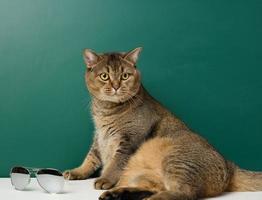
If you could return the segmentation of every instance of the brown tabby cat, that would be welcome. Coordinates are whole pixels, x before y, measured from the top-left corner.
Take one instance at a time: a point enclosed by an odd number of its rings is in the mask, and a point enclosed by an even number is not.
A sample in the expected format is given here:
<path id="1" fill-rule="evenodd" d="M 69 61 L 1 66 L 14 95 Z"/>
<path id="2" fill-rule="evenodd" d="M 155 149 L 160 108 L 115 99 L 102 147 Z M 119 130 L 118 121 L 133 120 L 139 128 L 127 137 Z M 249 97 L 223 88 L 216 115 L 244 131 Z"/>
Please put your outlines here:
<path id="1" fill-rule="evenodd" d="M 95 126 L 95 133 L 93 145 L 82 165 L 74 169 L 65 172 L 64 176 L 69 179 L 86 179 L 103 165 L 102 175 L 95 181 L 94 188 L 99 189 L 112 189 L 103 193 L 99 199 L 125 199 L 172 200 L 192 200 L 204 197 L 210 197 L 218 195 L 225 191 L 253 191 L 262 190 L 262 173 L 246 171 L 239 168 L 232 163 L 224 159 L 205 139 L 194 133 L 181 121 L 172 114 L 146 92 L 140 81 L 140 74 L 135 65 L 142 48 L 137 48 L 127 53 L 112 53 L 98 54 L 88 49 L 84 51 L 84 59 L 87 66 L 87 70 L 85 75 L 87 87 L 92 96 L 92 109 Z"/>

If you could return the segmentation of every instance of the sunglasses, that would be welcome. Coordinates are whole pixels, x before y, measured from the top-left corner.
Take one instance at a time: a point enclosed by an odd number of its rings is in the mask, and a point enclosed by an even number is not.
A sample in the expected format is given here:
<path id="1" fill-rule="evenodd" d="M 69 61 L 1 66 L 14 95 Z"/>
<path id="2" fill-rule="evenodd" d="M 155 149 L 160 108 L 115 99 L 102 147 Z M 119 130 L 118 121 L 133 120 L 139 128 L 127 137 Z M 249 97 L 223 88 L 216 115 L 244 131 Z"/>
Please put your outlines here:
<path id="1" fill-rule="evenodd" d="M 31 175 L 35 175 L 39 185 L 47 192 L 50 193 L 57 193 L 61 192 L 64 186 L 65 182 L 65 180 L 62 174 L 59 170 L 55 169 L 47 168 L 40 168 L 42 169 L 36 168 L 31 168 L 19 166 L 17 166 L 12 168 L 10 172 L 11 182 L 14 188 L 18 190 L 23 190 L 25 189 L 27 185 L 29 185 L 31 179 Z"/>

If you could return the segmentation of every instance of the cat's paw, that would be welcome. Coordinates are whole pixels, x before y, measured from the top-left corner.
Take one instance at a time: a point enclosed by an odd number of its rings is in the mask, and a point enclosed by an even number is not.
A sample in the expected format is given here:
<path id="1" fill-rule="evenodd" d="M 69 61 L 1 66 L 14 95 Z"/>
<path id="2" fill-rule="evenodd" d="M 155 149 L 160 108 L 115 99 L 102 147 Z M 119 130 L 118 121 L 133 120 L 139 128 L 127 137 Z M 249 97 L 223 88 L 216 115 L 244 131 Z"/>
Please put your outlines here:
<path id="1" fill-rule="evenodd" d="M 103 192 L 99 198 L 99 200 L 110 200 L 121 199 L 120 196 L 121 198 L 121 194 L 125 191 L 121 188 L 118 188 L 114 189 L 106 191 L 104 193 Z"/>
<path id="2" fill-rule="evenodd" d="M 139 188 L 125 187 L 117 187 L 119 188 L 114 188 L 110 190 L 106 191 L 100 195 L 99 200 L 120 200 L 133 199 L 137 199 L 144 200 L 154 194 L 152 193 L 154 192 L 144 190 Z"/>
<path id="3" fill-rule="evenodd" d="M 82 172 L 84 171 L 79 168 L 74 168 L 76 169 L 68 170 L 64 171 L 63 174 L 64 178 L 68 180 L 82 180 L 87 178 L 87 177 L 86 173 Z"/>
<path id="4" fill-rule="evenodd" d="M 95 189 L 100 190 L 106 190 L 112 188 L 115 184 L 116 183 L 106 178 L 100 177 L 101 178 L 97 178 L 94 183 L 94 185 Z"/>

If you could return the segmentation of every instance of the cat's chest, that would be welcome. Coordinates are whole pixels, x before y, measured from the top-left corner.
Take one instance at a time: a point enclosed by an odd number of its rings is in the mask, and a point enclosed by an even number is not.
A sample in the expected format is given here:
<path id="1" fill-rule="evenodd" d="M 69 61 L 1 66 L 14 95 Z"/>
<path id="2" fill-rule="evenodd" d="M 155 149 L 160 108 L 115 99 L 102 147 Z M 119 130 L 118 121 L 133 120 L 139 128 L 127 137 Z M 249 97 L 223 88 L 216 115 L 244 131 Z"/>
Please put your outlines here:
<path id="1" fill-rule="evenodd" d="M 140 107 L 140 109 L 135 111 L 111 115 L 102 115 L 98 112 L 95 112 L 93 116 L 96 132 L 98 145 L 103 163 L 107 163 L 111 159 L 112 159 L 115 154 L 116 150 L 122 146 L 120 146 L 122 138 L 128 138 L 130 148 L 135 149 L 139 146 L 140 143 L 144 141 L 146 137 L 151 130 L 152 125 L 153 125 L 155 120 L 153 115 L 147 114 L 148 112 L 147 107 Z"/>
<path id="2" fill-rule="evenodd" d="M 114 154 L 117 149 L 118 148 L 121 135 L 119 131 L 121 129 L 114 119 L 107 119 L 103 118 L 105 119 L 99 119 L 95 120 L 96 131 L 97 137 L 97 141 L 101 156 L 102 161 L 105 165 L 109 160 L 111 160 L 114 155 Z"/>
<path id="3" fill-rule="evenodd" d="M 108 136 L 107 132 L 103 129 L 98 129 L 96 135 L 97 133 L 97 141 L 103 164 L 105 164 L 114 157 L 114 153 L 117 149 L 119 144 L 119 136 Z"/>

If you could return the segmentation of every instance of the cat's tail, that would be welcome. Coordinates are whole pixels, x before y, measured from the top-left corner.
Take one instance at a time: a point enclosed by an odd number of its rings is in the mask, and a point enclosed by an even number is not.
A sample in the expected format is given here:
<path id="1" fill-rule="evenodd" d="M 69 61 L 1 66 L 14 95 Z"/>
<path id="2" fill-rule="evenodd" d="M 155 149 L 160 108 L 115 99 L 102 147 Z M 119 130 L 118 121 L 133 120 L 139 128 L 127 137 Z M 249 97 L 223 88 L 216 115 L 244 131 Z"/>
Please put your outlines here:
<path id="1" fill-rule="evenodd" d="M 255 172 L 242 169 L 235 165 L 231 163 L 230 162 L 231 167 L 232 175 L 227 191 L 232 191 L 230 192 L 237 191 L 243 192 L 246 191 L 262 191 L 262 172 Z"/>

